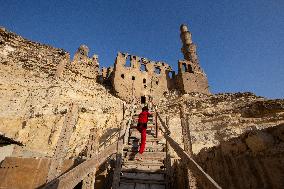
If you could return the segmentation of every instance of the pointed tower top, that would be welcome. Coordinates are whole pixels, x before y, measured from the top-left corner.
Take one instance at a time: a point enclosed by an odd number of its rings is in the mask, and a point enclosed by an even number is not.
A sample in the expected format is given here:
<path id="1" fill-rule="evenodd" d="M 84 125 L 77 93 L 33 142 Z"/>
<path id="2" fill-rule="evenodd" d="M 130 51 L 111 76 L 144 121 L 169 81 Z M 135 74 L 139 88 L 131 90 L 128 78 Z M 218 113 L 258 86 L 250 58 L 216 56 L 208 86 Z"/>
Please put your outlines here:
<path id="1" fill-rule="evenodd" d="M 183 32 L 188 32 L 189 31 L 187 25 L 183 24 L 180 26 L 180 31 Z"/>

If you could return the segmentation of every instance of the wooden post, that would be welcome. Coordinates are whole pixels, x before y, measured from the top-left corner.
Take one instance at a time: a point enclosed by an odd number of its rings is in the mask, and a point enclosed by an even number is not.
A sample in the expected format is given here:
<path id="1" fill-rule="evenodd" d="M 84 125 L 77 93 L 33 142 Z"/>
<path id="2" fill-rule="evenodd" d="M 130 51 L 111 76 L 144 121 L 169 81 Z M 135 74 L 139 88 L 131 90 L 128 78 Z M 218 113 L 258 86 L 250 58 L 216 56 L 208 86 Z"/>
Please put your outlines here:
<path id="1" fill-rule="evenodd" d="M 185 152 L 192 157 L 193 153 L 192 150 L 192 146 L 190 133 L 188 119 L 188 115 L 185 115 L 185 107 L 181 105 L 180 106 L 180 115 L 182 130 L 183 139 L 184 147 Z M 193 174 L 191 170 L 187 169 L 186 168 L 186 173 L 188 181 L 186 188 L 195 189 L 197 188 L 197 184 L 196 179 Z"/>
<path id="2" fill-rule="evenodd" d="M 155 118 L 156 132 L 156 138 L 158 138 L 159 129 L 158 125 L 158 121 L 156 120 L 158 120 L 157 113 L 155 113 Z M 154 116 L 153 115 L 153 117 L 154 117 Z"/>
<path id="3" fill-rule="evenodd" d="M 122 139 L 121 141 L 120 139 L 117 144 L 117 150 L 116 159 L 116 163 L 113 175 L 112 189 L 117 189 L 119 188 L 120 176 L 122 160 L 123 143 Z"/>
<path id="4" fill-rule="evenodd" d="M 125 103 L 123 101 L 123 119 L 125 119 Z"/>
<path id="5" fill-rule="evenodd" d="M 89 140 L 87 146 L 87 159 L 89 159 L 97 156 L 98 154 L 98 143 L 97 130 L 98 129 L 94 128 L 90 130 Z M 83 181 L 82 189 L 94 189 L 95 181 L 96 168 L 95 170 L 94 168 L 93 172 L 89 173 L 85 179 Z"/>

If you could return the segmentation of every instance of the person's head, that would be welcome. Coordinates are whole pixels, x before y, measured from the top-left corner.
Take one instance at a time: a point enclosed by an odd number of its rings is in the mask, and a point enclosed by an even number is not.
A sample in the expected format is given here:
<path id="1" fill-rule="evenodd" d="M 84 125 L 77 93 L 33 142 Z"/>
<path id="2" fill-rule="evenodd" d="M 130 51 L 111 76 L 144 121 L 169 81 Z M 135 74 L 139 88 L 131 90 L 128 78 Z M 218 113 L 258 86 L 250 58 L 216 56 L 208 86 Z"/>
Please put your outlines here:
<path id="1" fill-rule="evenodd" d="M 147 106 L 146 106 L 142 108 L 142 111 L 148 111 L 149 110 Z"/>

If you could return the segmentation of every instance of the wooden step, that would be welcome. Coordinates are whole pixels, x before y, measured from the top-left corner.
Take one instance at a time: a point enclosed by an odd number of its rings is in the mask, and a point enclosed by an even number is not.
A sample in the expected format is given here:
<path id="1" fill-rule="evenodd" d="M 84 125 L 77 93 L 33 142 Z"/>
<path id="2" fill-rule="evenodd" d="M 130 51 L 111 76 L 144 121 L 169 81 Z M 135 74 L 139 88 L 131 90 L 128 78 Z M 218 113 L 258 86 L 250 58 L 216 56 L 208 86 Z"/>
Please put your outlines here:
<path id="1" fill-rule="evenodd" d="M 120 189 L 166 189 L 166 188 L 165 184 L 161 184 L 151 183 L 147 184 L 143 183 L 135 183 L 121 182 L 119 188 Z"/>
<path id="2" fill-rule="evenodd" d="M 150 180 L 134 179 L 127 179 L 121 178 L 120 181 L 120 183 L 133 183 L 148 184 L 154 184 L 165 185 L 168 183 L 164 180 L 162 181 Z"/>
<path id="3" fill-rule="evenodd" d="M 119 178 L 128 179 L 132 179 L 147 180 L 164 181 L 165 179 L 165 174 L 157 173 L 152 173 L 140 172 L 136 173 L 126 172 L 122 172 L 122 176 Z"/>
<path id="4" fill-rule="evenodd" d="M 160 166 L 164 165 L 163 161 L 161 160 L 144 160 L 142 161 L 132 160 L 130 161 L 123 161 L 122 164 L 129 165 L 136 164 L 141 165 L 144 164 L 142 165 L 152 166 L 150 165 L 156 166 Z"/>
<path id="5" fill-rule="evenodd" d="M 166 157 L 166 152 L 144 152 L 141 157 L 145 160 L 164 160 Z M 124 159 L 134 160 L 137 157 L 138 153 L 136 152 L 124 152 Z"/>
<path id="6" fill-rule="evenodd" d="M 130 129 L 129 135 L 131 136 L 132 135 L 139 136 L 142 134 L 136 129 L 132 129 L 131 131 Z M 146 132 L 148 135 L 152 135 L 153 137 L 157 136 L 155 135 L 156 131 L 154 130 L 152 130 L 147 128 L 146 131 Z M 158 131 L 158 137 L 160 135 L 161 137 L 162 135 L 161 131 Z"/>
<path id="7" fill-rule="evenodd" d="M 155 173 L 164 174 L 166 173 L 164 169 L 162 168 L 163 169 L 159 168 L 158 170 L 141 170 L 137 169 L 133 168 L 135 169 L 122 168 L 121 171 L 121 172 L 138 173 Z"/>
<path id="8" fill-rule="evenodd" d="M 156 145 L 152 146 L 146 146 L 145 148 L 145 152 L 163 152 L 165 149 L 166 148 L 162 145 Z M 133 152 L 138 152 L 139 148 L 139 144 L 136 144 L 132 145 L 128 145 L 124 147 L 124 151 Z"/>
<path id="9" fill-rule="evenodd" d="M 160 137 L 156 138 L 150 135 L 147 135 L 146 140 L 146 145 L 150 146 L 160 144 L 165 144 L 166 142 L 164 138 Z M 130 136 L 128 141 L 130 145 L 134 144 L 138 144 L 140 141 L 140 136 L 139 139 L 137 135 L 137 137 Z"/>

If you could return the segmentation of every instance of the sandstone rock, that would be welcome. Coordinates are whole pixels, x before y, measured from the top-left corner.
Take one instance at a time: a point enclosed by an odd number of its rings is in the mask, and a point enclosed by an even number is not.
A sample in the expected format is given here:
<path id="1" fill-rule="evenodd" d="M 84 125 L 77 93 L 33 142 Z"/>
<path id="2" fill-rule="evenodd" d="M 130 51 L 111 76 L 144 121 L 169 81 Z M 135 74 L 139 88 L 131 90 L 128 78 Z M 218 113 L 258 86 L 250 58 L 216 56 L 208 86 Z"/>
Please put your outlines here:
<path id="1" fill-rule="evenodd" d="M 96 59 L 89 59 L 85 54 L 83 57 L 85 61 L 94 61 L 88 65 L 94 68 L 92 77 L 88 77 L 82 73 L 86 69 L 86 64 L 78 61 L 73 63 L 78 67 L 78 72 L 74 72 L 74 68 L 71 66 L 68 53 L 63 50 L 27 40 L 13 33 L 4 30 L 0 30 L 0 39 L 5 43 L 0 43 L 0 131 L 9 137 L 23 142 L 26 150 L 32 151 L 44 154 L 47 156 L 52 156 L 57 141 L 67 112 L 68 105 L 71 101 L 77 103 L 80 109 L 77 123 L 75 127 L 69 144 L 68 157 L 77 156 L 85 147 L 88 137 L 90 129 L 95 127 L 98 128 L 98 138 L 102 135 L 110 128 L 118 128 L 119 124 L 122 119 L 122 101 L 107 92 L 104 87 L 96 82 L 95 73 L 97 64 Z"/>
<path id="2" fill-rule="evenodd" d="M 253 153 L 257 153 L 262 151 L 274 145 L 274 139 L 272 135 L 265 133 L 261 132 L 257 132 L 256 134 L 249 136 L 245 139 L 247 145 Z"/>

